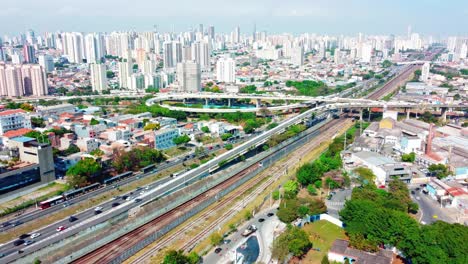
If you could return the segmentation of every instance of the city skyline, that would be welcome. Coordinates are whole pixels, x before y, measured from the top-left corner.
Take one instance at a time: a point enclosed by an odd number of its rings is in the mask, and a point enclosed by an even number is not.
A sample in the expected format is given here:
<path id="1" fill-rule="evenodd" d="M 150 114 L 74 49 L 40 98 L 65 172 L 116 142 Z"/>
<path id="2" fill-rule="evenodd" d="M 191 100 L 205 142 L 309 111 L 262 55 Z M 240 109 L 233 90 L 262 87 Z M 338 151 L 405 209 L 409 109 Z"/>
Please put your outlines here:
<path id="1" fill-rule="evenodd" d="M 354 34 L 360 32 L 368 34 L 404 34 L 408 25 L 412 26 L 415 32 L 444 36 L 467 34 L 463 29 L 468 27 L 468 20 L 464 19 L 468 14 L 468 3 L 458 0 L 453 1 L 449 4 L 438 0 L 405 2 L 401 0 L 376 4 L 369 0 L 364 0 L 352 3 L 343 0 L 325 1 L 307 1 L 299 0 L 286 2 L 262 0 L 253 2 L 243 0 L 221 4 L 212 0 L 199 1 L 195 4 L 190 1 L 182 0 L 167 2 L 156 2 L 145 0 L 139 0 L 134 6 L 125 1 L 93 1 L 87 0 L 76 2 L 51 0 L 41 1 L 22 0 L 4 3 L 0 15 L 0 35 L 11 35 L 31 29 L 41 32 L 70 31 L 97 32 L 108 32 L 118 30 L 134 30 L 138 31 L 153 30 L 156 24 L 160 31 L 184 31 L 201 23 L 216 26 L 216 32 L 230 32 L 238 24 L 242 29 L 241 34 L 253 31 L 255 23 L 258 31 L 267 31 L 273 33 L 291 32 L 296 34 L 303 33 Z M 188 7 L 181 10 L 181 6 Z"/>

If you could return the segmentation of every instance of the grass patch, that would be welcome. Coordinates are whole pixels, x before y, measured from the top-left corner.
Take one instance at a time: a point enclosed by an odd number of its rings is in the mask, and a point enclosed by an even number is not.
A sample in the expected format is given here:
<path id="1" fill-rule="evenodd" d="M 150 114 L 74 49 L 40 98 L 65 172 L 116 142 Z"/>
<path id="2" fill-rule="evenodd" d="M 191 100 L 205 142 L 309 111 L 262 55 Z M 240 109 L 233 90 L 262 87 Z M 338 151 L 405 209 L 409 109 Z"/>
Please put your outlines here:
<path id="1" fill-rule="evenodd" d="M 190 151 L 192 149 L 185 147 L 173 147 L 166 150 L 164 150 L 164 154 L 170 157 L 175 157 L 181 155 Z"/>
<path id="2" fill-rule="evenodd" d="M 304 259 L 304 263 L 320 264 L 323 257 L 327 254 L 333 243 L 337 239 L 346 239 L 345 230 L 327 221 L 323 220 L 319 220 L 319 221 L 309 224 L 303 227 L 303 230 L 307 232 L 311 241 L 314 249 L 320 249 L 320 251 L 310 250 L 307 254 Z"/>

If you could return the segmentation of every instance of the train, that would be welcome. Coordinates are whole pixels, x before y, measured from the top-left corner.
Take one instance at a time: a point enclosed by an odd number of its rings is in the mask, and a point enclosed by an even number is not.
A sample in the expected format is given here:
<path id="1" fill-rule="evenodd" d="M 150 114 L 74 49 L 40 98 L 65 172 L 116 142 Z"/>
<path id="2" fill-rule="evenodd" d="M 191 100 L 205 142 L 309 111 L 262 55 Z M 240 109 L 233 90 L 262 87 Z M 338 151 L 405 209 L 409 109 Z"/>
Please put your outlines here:
<path id="1" fill-rule="evenodd" d="M 105 186 L 113 184 L 136 174 L 132 171 L 128 171 L 113 177 L 106 179 L 102 183 L 95 183 L 85 187 L 68 191 L 62 194 L 48 199 L 39 203 L 38 205 L 41 210 L 43 210 L 55 205 L 63 203 L 78 196 L 88 192 L 96 190 Z M 155 170 L 157 165 L 153 164 L 140 169 L 140 173 L 147 173 Z"/>

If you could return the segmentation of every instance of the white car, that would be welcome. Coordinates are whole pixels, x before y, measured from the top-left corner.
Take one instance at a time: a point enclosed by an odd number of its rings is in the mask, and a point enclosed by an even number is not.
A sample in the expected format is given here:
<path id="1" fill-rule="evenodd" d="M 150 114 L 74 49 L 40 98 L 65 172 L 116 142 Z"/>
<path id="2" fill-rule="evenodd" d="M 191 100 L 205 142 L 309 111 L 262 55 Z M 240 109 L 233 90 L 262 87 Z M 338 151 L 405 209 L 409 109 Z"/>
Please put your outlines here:
<path id="1" fill-rule="evenodd" d="M 97 207 L 93 210 L 98 211 L 102 211 L 103 208 L 98 206 L 99 207 Z"/>
<path id="2" fill-rule="evenodd" d="M 32 239 L 37 238 L 38 237 L 42 235 L 39 233 L 34 233 L 29 237 Z"/>

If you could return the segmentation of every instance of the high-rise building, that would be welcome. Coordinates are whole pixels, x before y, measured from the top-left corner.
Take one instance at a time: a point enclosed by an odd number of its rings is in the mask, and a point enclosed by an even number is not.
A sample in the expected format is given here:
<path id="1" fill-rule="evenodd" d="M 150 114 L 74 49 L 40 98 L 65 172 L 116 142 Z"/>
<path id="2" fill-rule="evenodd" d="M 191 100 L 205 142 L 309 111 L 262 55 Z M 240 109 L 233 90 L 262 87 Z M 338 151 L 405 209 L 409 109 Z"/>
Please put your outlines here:
<path id="1" fill-rule="evenodd" d="M 214 39 L 215 37 L 215 30 L 214 26 L 210 25 L 208 29 L 208 34 L 207 34 L 210 39 Z"/>
<path id="2" fill-rule="evenodd" d="M 188 92 L 197 92 L 201 91 L 201 72 L 200 65 L 193 61 L 188 61 L 177 64 L 177 79 L 179 83 L 181 91 Z"/>
<path id="3" fill-rule="evenodd" d="M 304 65 L 304 47 L 302 46 L 297 46 L 293 48 L 292 47 L 291 54 L 291 60 L 290 58 L 291 63 L 295 65 L 300 66 Z"/>
<path id="4" fill-rule="evenodd" d="M 198 41 L 192 44 L 192 60 L 196 62 L 200 65 L 201 69 L 208 69 L 210 66 L 210 47 L 208 42 L 206 41 Z"/>
<path id="5" fill-rule="evenodd" d="M 425 62 L 422 67 L 421 72 L 421 81 L 426 82 L 429 80 L 430 64 L 429 62 Z"/>
<path id="6" fill-rule="evenodd" d="M 64 34 L 62 38 L 63 42 L 63 51 L 66 56 L 71 63 L 81 63 L 83 62 L 84 54 L 84 41 L 83 36 L 81 33 L 75 32 L 69 32 Z"/>
<path id="7" fill-rule="evenodd" d="M 2 62 L 6 60 L 5 55 L 1 41 L 0 42 L 0 62 Z"/>
<path id="8" fill-rule="evenodd" d="M 234 83 L 235 81 L 235 61 L 231 58 L 221 58 L 217 60 L 216 66 L 217 80 L 221 82 L 230 83 Z"/>
<path id="9" fill-rule="evenodd" d="M 90 64 L 91 82 L 93 92 L 94 91 L 96 91 L 100 93 L 107 88 L 107 84 L 106 67 L 104 64 Z"/>
<path id="10" fill-rule="evenodd" d="M 54 69 L 54 64 L 53 57 L 49 55 L 39 55 L 38 57 L 38 61 L 39 65 L 41 65 L 44 69 L 46 73 L 49 73 L 53 71 Z"/>
<path id="11" fill-rule="evenodd" d="M 85 52 L 87 63 L 96 63 L 100 62 L 102 57 L 104 57 L 105 53 L 105 46 L 104 37 L 100 34 L 93 33 L 91 34 L 87 34 L 84 38 L 85 48 Z"/>
<path id="12" fill-rule="evenodd" d="M 232 42 L 235 43 L 240 43 L 240 28 L 238 25 L 234 30 L 233 34 L 232 35 Z"/>
<path id="13" fill-rule="evenodd" d="M 128 62 L 125 60 L 121 62 L 120 61 L 118 65 L 119 71 L 119 84 L 121 88 L 129 88 L 128 78 L 131 76 L 132 72 L 132 65 Z"/>
<path id="14" fill-rule="evenodd" d="M 29 63 L 35 63 L 35 51 L 33 46 L 31 45 L 24 45 L 23 48 L 23 52 L 24 62 Z"/>
<path id="15" fill-rule="evenodd" d="M 182 44 L 180 42 L 176 41 L 174 41 L 173 44 L 173 50 L 172 48 L 173 56 L 173 60 L 174 64 L 176 64 L 182 62 Z"/>
<path id="16" fill-rule="evenodd" d="M 0 64 L 0 95 L 5 96 L 11 97 L 15 97 L 27 95 L 42 96 L 47 94 L 47 81 L 45 72 L 44 68 L 39 65 L 35 64 L 15 65 L 10 65 Z"/>
<path id="17" fill-rule="evenodd" d="M 174 68 L 175 66 L 173 54 L 173 46 L 171 42 L 164 42 L 163 47 L 163 65 L 165 69 L 167 69 Z"/>
<path id="18" fill-rule="evenodd" d="M 372 56 L 372 52 L 373 50 L 371 45 L 367 43 L 366 43 L 361 46 L 361 61 L 365 63 L 369 63 L 371 60 Z"/>

